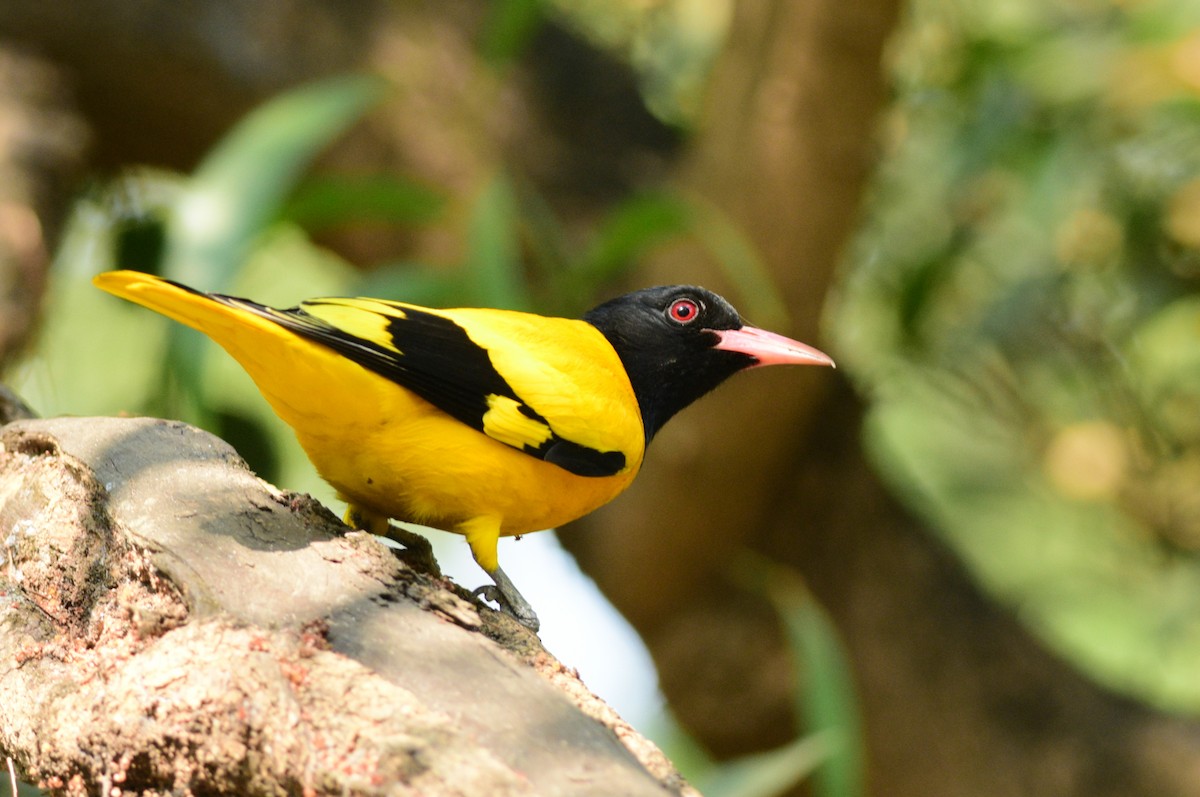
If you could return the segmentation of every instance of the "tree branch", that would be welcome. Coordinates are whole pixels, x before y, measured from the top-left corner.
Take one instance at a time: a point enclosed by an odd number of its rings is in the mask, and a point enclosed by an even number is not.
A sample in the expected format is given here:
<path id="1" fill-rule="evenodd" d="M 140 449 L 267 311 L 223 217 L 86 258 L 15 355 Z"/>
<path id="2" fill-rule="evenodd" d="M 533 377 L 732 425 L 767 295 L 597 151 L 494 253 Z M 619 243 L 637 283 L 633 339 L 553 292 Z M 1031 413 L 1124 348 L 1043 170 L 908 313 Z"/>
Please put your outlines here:
<path id="1" fill-rule="evenodd" d="M 0 433 L 0 527 L 6 538 L 0 597 L 0 744 L 29 776 L 65 793 L 412 794 L 694 794 L 657 749 L 639 737 L 511 619 L 478 609 L 452 583 L 410 569 L 367 534 L 350 533 L 310 497 L 281 492 L 252 475 L 228 444 L 186 425 L 153 419 L 18 420 Z"/>

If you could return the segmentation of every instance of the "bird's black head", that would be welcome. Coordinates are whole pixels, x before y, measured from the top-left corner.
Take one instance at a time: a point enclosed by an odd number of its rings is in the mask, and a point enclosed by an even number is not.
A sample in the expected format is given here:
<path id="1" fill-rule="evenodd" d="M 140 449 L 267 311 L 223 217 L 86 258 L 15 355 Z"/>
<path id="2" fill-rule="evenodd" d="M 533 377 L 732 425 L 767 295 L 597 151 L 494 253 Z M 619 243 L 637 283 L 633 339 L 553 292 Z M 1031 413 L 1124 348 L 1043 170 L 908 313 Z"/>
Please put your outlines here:
<path id="1" fill-rule="evenodd" d="M 634 292 L 601 304 L 583 317 L 603 334 L 621 358 L 640 406 L 647 443 L 671 417 L 740 370 L 761 365 L 790 363 L 833 365 L 831 358 L 801 343 L 745 325 L 738 312 L 723 297 L 697 286 L 663 286 Z"/>

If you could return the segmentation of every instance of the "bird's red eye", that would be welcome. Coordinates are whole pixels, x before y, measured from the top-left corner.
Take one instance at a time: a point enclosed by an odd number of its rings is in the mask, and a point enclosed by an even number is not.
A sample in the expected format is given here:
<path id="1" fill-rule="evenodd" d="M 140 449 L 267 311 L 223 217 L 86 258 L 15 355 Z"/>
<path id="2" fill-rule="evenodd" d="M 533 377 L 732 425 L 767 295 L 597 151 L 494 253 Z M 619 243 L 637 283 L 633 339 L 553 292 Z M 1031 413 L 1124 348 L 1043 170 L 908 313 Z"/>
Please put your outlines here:
<path id="1" fill-rule="evenodd" d="M 673 301 L 669 308 L 668 312 L 670 319 L 675 322 L 681 324 L 688 324 L 694 321 L 698 317 L 700 310 L 699 305 L 692 299 L 683 298 Z"/>

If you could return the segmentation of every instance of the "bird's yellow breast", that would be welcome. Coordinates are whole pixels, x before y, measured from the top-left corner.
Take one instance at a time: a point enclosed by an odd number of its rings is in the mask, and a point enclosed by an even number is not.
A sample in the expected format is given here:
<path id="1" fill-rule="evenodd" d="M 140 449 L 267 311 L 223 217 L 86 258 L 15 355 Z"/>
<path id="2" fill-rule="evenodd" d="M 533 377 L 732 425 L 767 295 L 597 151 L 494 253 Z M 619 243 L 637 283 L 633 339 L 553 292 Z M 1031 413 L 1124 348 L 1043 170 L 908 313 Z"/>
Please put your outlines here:
<path id="1" fill-rule="evenodd" d="M 469 518 L 498 517 L 503 535 L 514 535 L 562 525 L 604 505 L 627 487 L 640 468 L 642 444 L 631 436 L 626 448 L 629 466 L 615 476 L 581 477 L 498 441 L 451 418 L 418 397 L 361 368 L 354 380 L 361 392 L 354 400 L 354 412 L 337 411 L 322 405 L 297 406 L 294 397 L 275 409 L 295 428 L 298 439 L 321 475 L 348 501 L 387 516 L 451 531 Z"/>

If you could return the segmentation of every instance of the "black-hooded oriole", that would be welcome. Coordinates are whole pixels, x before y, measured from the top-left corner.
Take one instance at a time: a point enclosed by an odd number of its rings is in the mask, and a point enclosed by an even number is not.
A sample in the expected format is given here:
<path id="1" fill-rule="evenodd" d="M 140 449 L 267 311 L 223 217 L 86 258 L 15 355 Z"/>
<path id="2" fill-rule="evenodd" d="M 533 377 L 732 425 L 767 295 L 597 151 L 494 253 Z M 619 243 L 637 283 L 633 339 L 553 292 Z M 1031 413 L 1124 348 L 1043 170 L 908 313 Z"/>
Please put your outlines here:
<path id="1" fill-rule="evenodd" d="M 387 534 L 389 518 L 455 531 L 466 536 L 475 559 L 497 585 L 482 591 L 535 631 L 537 616 L 498 565 L 497 538 L 559 526 L 594 510 L 626 489 L 640 468 L 647 443 L 673 415 L 742 369 L 773 364 L 833 365 L 830 357 L 802 343 L 746 325 L 726 299 L 696 286 L 665 286 L 634 292 L 601 304 L 577 320 L 491 309 L 432 309 L 380 299 L 312 299 L 290 309 L 274 309 L 246 299 L 206 293 L 144 273 L 120 270 L 95 277 L 96 286 L 206 333 L 244 367 L 278 415 L 290 425 L 319 473 L 349 505 L 347 516 L 356 527 Z"/>

